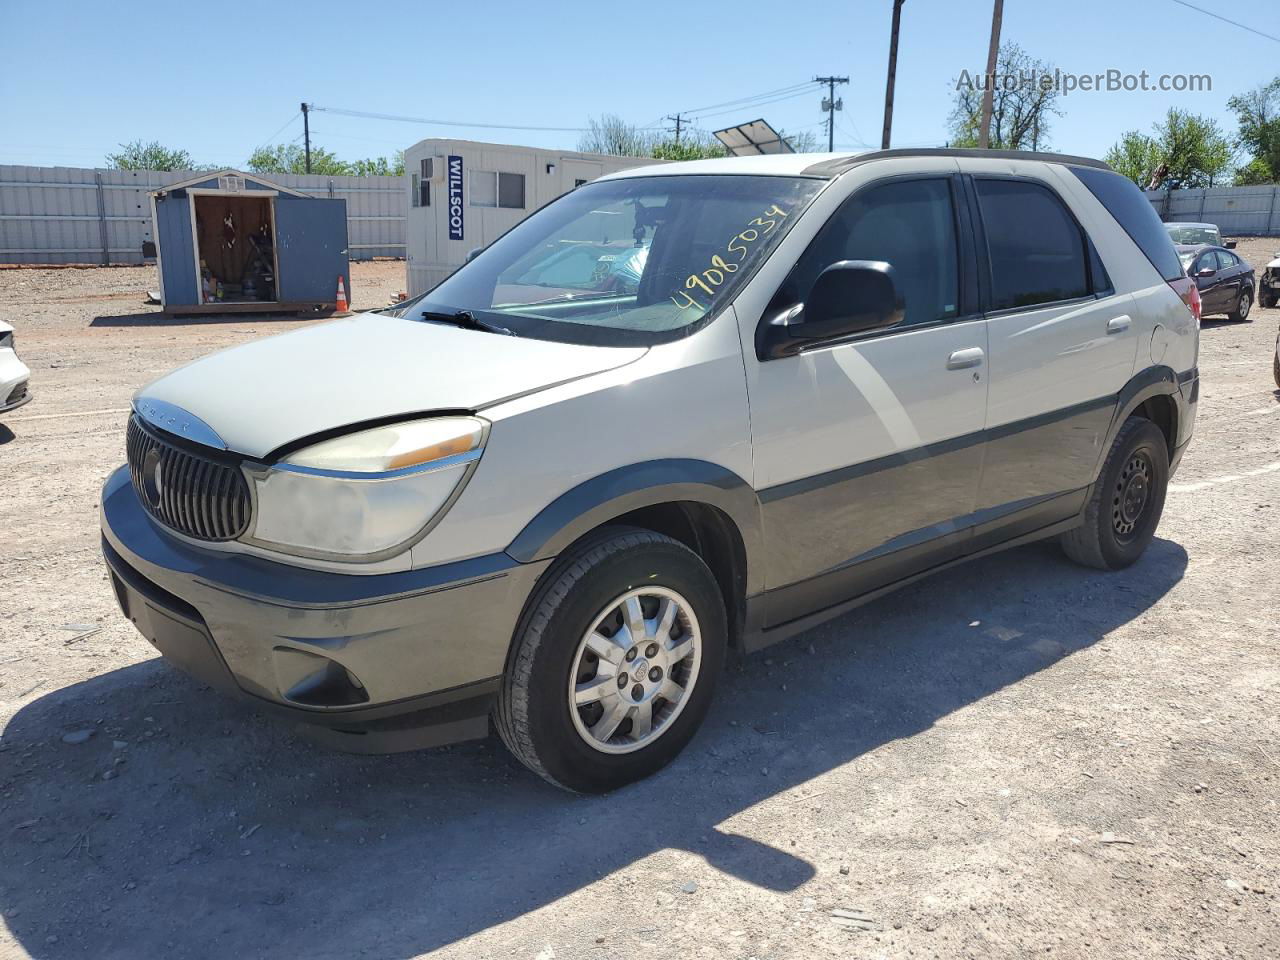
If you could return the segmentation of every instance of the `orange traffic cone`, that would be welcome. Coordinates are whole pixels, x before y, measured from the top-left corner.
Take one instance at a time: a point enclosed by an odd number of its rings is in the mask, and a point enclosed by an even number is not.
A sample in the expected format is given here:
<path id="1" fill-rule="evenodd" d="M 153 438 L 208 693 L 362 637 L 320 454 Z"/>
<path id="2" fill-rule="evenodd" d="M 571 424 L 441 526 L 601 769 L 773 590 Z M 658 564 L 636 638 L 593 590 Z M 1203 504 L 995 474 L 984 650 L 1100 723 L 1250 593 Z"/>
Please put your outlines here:
<path id="1" fill-rule="evenodd" d="M 346 295 L 343 276 L 339 275 L 337 283 L 336 306 L 336 312 L 341 313 L 349 312 L 349 307 Z"/>

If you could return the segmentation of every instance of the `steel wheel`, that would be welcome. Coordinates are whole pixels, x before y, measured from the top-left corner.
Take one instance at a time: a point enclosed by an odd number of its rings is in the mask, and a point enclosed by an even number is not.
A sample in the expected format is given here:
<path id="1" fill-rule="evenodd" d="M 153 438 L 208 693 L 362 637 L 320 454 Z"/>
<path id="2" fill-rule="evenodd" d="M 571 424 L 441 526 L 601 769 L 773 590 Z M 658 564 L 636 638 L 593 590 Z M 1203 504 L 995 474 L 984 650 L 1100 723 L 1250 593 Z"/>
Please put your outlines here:
<path id="1" fill-rule="evenodd" d="M 1112 523 L 1118 541 L 1123 542 L 1131 540 L 1151 498 L 1153 470 L 1150 460 L 1144 452 L 1138 451 L 1131 456 L 1117 479 L 1113 496 Z"/>
<path id="2" fill-rule="evenodd" d="M 662 736 L 687 704 L 701 665 L 703 644 L 700 629 L 690 603 L 677 592 L 666 587 L 650 586 L 631 590 L 609 603 L 593 622 L 578 645 L 567 689 L 569 709 L 576 731 L 590 747 L 603 753 L 624 754 L 644 748 Z"/>

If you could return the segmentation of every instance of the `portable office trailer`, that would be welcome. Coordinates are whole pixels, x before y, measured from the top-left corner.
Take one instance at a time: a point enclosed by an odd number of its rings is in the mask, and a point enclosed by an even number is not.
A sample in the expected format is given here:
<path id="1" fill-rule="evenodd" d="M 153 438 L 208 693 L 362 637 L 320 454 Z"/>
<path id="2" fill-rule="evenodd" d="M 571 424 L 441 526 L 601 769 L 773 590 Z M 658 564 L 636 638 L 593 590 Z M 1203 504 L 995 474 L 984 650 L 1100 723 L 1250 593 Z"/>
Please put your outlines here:
<path id="1" fill-rule="evenodd" d="M 251 174 L 227 170 L 205 173 L 150 193 L 162 308 L 171 313 L 193 313 L 293 311 L 335 308 L 339 276 L 350 299 L 346 200 L 310 197 Z"/>
<path id="2" fill-rule="evenodd" d="M 406 221 L 407 291 L 413 296 L 429 290 L 463 264 L 470 251 L 486 246 L 530 214 L 553 199 L 607 173 L 660 162 L 649 158 L 624 157 L 447 139 L 426 139 L 406 149 L 404 157 L 411 198 Z"/>

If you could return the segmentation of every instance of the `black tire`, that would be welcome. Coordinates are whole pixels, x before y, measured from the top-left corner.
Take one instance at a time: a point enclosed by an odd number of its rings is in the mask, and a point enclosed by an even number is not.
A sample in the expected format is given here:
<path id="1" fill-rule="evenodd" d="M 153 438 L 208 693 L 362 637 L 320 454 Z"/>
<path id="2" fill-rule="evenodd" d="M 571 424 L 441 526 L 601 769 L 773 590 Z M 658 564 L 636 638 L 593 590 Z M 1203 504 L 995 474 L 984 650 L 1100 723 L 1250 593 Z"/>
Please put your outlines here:
<path id="1" fill-rule="evenodd" d="M 1259 304 L 1264 308 L 1274 308 L 1277 304 L 1277 295 L 1265 290 L 1259 293 Z"/>
<path id="2" fill-rule="evenodd" d="M 549 571 L 528 605 L 515 635 L 495 710 L 495 725 L 505 744 L 520 761 L 549 782 L 574 792 L 605 793 L 653 773 L 665 766 L 684 748 L 704 719 L 725 661 L 727 642 L 725 605 L 715 577 L 698 555 L 673 538 L 638 528 L 612 527 L 570 549 Z M 682 709 L 651 743 L 627 754 L 605 753 L 591 746 L 577 729 L 571 715 L 567 687 L 571 672 L 576 669 L 579 645 L 596 618 L 631 589 L 652 585 L 674 590 L 689 603 L 699 625 L 702 646 L 700 667 Z"/>
<path id="3" fill-rule="evenodd" d="M 1083 524 L 1063 535 L 1061 541 L 1065 553 L 1078 563 L 1103 570 L 1119 570 L 1132 564 L 1142 555 L 1153 537 L 1163 509 L 1169 477 L 1169 455 L 1165 437 L 1159 428 L 1149 420 L 1132 416 L 1123 424 L 1109 452 L 1085 508 Z M 1140 509 L 1136 503 L 1143 492 Z M 1137 476 L 1146 474 L 1140 482 Z"/>
<path id="4" fill-rule="evenodd" d="M 1249 319 L 1252 304 L 1253 294 L 1252 289 L 1246 288 L 1239 294 L 1235 309 L 1228 313 L 1228 318 L 1234 322 L 1241 322 Z"/>

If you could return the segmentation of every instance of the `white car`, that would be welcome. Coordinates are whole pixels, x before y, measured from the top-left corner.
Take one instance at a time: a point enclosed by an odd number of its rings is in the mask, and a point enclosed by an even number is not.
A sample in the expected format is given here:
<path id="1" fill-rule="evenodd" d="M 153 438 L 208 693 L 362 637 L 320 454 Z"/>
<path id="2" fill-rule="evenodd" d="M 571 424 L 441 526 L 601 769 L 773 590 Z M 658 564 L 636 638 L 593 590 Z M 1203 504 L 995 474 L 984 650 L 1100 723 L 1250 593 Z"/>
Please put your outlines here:
<path id="1" fill-rule="evenodd" d="M 1260 305 L 1265 308 L 1273 308 L 1280 304 L 1280 251 L 1277 251 L 1274 259 L 1266 264 L 1262 270 L 1258 279 L 1258 300 Z"/>
<path id="2" fill-rule="evenodd" d="M 13 410 L 29 402 L 32 397 L 28 388 L 30 371 L 18 357 L 15 348 L 13 326 L 0 320 L 0 413 Z"/>
<path id="3" fill-rule="evenodd" d="M 491 720 L 511 750 L 536 773 L 572 791 L 607 791 L 663 767 L 690 740 L 706 713 L 729 647 L 754 651 L 962 559 L 1053 536 L 1077 562 L 1112 571 L 1138 561 L 1157 528 L 1168 482 L 1191 438 L 1198 400 L 1196 291 L 1150 204 L 1131 182 L 1097 161 L 1046 154 L 951 150 L 896 150 L 862 155 L 777 155 L 648 166 L 596 179 L 541 208 L 428 293 L 401 305 L 224 350 L 163 377 L 138 392 L 127 428 L 127 462 L 105 482 L 101 513 L 104 555 L 123 612 L 168 659 L 208 683 L 300 722 L 322 740 L 357 751 L 397 750 L 486 735 Z M 618 251 L 631 245 L 634 277 L 619 281 Z M 581 248 L 596 266 L 555 253 Z"/>

